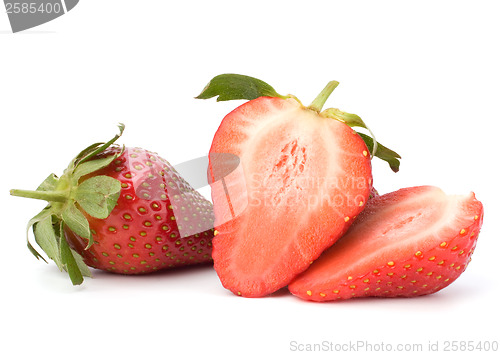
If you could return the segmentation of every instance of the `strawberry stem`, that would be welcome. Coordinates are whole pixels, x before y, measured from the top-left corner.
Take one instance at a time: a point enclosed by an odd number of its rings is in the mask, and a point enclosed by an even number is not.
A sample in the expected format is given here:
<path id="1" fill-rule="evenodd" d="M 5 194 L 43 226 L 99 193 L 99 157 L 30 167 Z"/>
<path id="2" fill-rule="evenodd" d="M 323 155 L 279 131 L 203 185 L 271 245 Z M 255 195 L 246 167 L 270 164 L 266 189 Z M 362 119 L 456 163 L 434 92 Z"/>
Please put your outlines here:
<path id="1" fill-rule="evenodd" d="M 43 200 L 50 202 L 66 202 L 68 199 L 67 192 L 59 191 L 36 191 L 26 190 L 13 189 L 9 192 L 13 196 Z"/>
<path id="2" fill-rule="evenodd" d="M 319 113 L 322 109 L 327 100 L 336 87 L 340 84 L 336 81 L 330 81 L 320 93 L 314 100 L 308 108 Z"/>

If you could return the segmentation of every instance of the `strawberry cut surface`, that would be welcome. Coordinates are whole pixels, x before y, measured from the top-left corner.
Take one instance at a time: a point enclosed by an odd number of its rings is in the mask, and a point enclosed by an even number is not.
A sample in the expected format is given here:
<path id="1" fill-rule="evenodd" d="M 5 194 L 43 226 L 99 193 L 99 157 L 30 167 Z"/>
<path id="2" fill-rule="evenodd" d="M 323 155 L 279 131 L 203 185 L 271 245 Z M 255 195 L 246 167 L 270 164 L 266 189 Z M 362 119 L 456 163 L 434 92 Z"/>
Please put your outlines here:
<path id="1" fill-rule="evenodd" d="M 306 108 L 294 99 L 260 97 L 242 105 L 226 116 L 215 135 L 210 151 L 209 174 L 212 180 L 212 195 L 217 233 L 213 243 L 214 266 L 224 287 L 241 296 L 256 297 L 267 295 L 285 286 L 298 274 L 302 272 L 320 255 L 323 250 L 333 244 L 348 228 L 356 215 L 363 210 L 371 189 L 371 167 L 369 151 L 362 139 L 349 127 L 340 121 L 324 117 Z M 216 154 L 229 153 L 240 158 L 239 169 L 219 182 L 217 171 L 225 162 Z"/>
<path id="2" fill-rule="evenodd" d="M 290 292 L 303 299 L 314 301 L 323 301 L 345 299 L 356 297 L 410 297 L 430 294 L 438 291 L 455 281 L 466 268 L 476 245 L 483 218 L 483 206 L 475 197 L 473 193 L 465 196 L 446 195 L 440 188 L 427 186 L 403 189 L 368 200 L 364 211 L 360 214 L 347 233 L 336 243 L 322 254 L 307 271 L 298 276 L 289 286 Z"/>

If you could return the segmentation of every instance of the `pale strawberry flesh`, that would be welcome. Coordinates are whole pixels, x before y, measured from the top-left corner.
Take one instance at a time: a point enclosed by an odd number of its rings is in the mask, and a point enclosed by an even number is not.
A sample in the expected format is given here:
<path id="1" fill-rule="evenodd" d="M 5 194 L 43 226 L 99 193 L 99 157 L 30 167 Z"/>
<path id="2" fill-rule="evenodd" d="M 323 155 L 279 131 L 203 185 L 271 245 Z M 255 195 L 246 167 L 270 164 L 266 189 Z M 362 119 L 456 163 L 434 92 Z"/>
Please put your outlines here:
<path id="1" fill-rule="evenodd" d="M 436 187 L 424 186 L 404 189 L 368 200 L 366 207 L 349 230 L 341 239 L 318 258 L 309 269 L 290 283 L 289 289 L 293 294 L 307 300 L 322 301 L 374 296 L 383 297 L 412 297 L 436 292 L 452 283 L 467 267 L 476 244 L 483 217 L 483 206 L 472 193 L 466 196 L 448 196 Z"/>
<path id="2" fill-rule="evenodd" d="M 329 246 L 337 240 L 352 222 L 353 218 L 363 209 L 369 195 L 371 184 L 370 156 L 362 139 L 348 126 L 338 121 L 322 117 L 299 104 L 296 100 L 262 97 L 239 107 L 225 118 L 215 136 L 211 149 L 211 174 L 217 169 L 217 160 L 212 158 L 216 153 L 230 153 L 239 157 L 241 162 L 241 169 L 225 179 L 224 184 L 212 183 L 212 195 L 218 235 L 214 239 L 213 255 L 215 268 L 224 286 L 236 294 L 248 297 L 257 297 L 269 294 L 285 286 L 299 273 L 303 271 Z"/>

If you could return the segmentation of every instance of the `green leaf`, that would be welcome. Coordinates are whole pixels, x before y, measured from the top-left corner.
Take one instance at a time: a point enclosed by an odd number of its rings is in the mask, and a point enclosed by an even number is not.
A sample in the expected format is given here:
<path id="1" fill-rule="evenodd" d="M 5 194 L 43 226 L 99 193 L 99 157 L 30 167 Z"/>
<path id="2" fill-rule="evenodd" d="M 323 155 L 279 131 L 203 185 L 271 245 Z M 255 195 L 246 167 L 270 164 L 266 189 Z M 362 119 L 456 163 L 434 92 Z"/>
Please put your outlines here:
<path id="1" fill-rule="evenodd" d="M 262 96 L 276 97 L 283 98 L 288 98 L 277 93 L 273 87 L 266 83 L 258 79 L 248 76 L 236 74 L 222 74 L 213 78 L 196 98 L 197 99 L 208 99 L 217 96 L 217 101 L 242 100 L 252 100 Z"/>
<path id="2" fill-rule="evenodd" d="M 59 180 L 55 174 L 51 174 L 43 181 L 37 189 L 37 191 L 54 191 L 56 188 L 59 181 Z"/>
<path id="3" fill-rule="evenodd" d="M 75 259 L 76 265 L 80 271 L 83 277 L 84 276 L 88 277 L 92 277 L 92 273 L 90 271 L 89 267 L 85 263 L 82 256 L 72 249 L 71 250 L 71 254 L 73 254 L 73 258 Z"/>
<path id="4" fill-rule="evenodd" d="M 84 162 L 87 161 L 98 154 L 102 152 L 113 144 L 121 137 L 125 128 L 125 124 L 119 123 L 118 127 L 120 132 L 112 138 L 112 139 L 105 143 L 95 143 L 86 148 L 80 152 L 70 165 L 70 169 L 71 168 L 75 167 Z"/>
<path id="5" fill-rule="evenodd" d="M 38 259 L 42 259 L 43 261 L 47 262 L 43 257 L 31 244 L 29 240 L 29 231 L 33 226 L 33 233 L 35 233 L 35 224 L 44 219 L 52 216 L 53 212 L 52 211 L 52 207 L 48 206 L 47 207 L 43 209 L 40 213 L 33 217 L 28 223 L 26 230 L 27 245 L 32 254 Z"/>
<path id="6" fill-rule="evenodd" d="M 62 219 L 67 226 L 77 235 L 88 240 L 89 241 L 88 246 L 89 247 L 93 244 L 93 240 L 88 221 L 81 211 L 77 209 L 74 203 L 69 203 L 67 207 L 62 211 Z"/>
<path id="7" fill-rule="evenodd" d="M 72 253 L 78 268 L 83 276 L 86 277 L 92 277 L 92 274 L 89 268 L 85 263 L 82 256 L 75 251 L 76 250 L 71 249 L 71 251 Z"/>
<path id="8" fill-rule="evenodd" d="M 73 284 L 74 285 L 80 285 L 83 281 L 83 275 L 79 267 L 79 264 L 76 260 L 73 252 L 70 248 L 65 238 L 61 236 L 60 241 L 60 252 L 62 261 L 64 268 L 68 273 Z"/>
<path id="9" fill-rule="evenodd" d="M 47 263 L 47 262 L 44 257 L 40 254 L 38 252 L 31 244 L 28 239 L 28 241 L 27 246 L 29 250 L 38 260 L 41 259 Z"/>
<path id="10" fill-rule="evenodd" d="M 79 164 L 73 173 L 72 178 L 75 184 L 77 184 L 79 179 L 83 176 L 92 173 L 109 165 L 117 156 L 117 154 L 104 158 L 95 160 L 92 160 Z"/>
<path id="11" fill-rule="evenodd" d="M 387 162 L 392 170 L 395 172 L 399 172 L 400 162 L 401 156 L 397 153 L 381 144 L 377 142 L 377 148 L 375 156 Z M 369 150 L 373 150 L 373 139 L 367 135 L 363 134 L 364 133 L 357 132 L 361 137 L 363 139 Z"/>
<path id="12" fill-rule="evenodd" d="M 361 127 L 367 129 L 368 128 L 362 119 L 357 115 L 344 112 L 336 108 L 330 108 L 325 110 L 321 114 L 322 116 L 335 119 L 345 123 L 351 127 Z"/>
<path id="13" fill-rule="evenodd" d="M 54 261 L 60 270 L 63 270 L 63 265 L 59 251 L 59 239 L 54 229 L 56 225 L 58 229 L 58 225 L 57 223 L 54 227 L 52 219 L 52 213 L 36 223 L 34 227 L 34 231 L 35 239 L 37 243 L 42 249 L 48 257 Z"/>
<path id="14" fill-rule="evenodd" d="M 103 219 L 109 216 L 109 215 L 116 205 L 121 191 L 121 183 L 116 179 L 106 176 L 95 176 L 81 183 L 77 188 L 73 197 L 86 212 L 93 217 Z"/>
<path id="15" fill-rule="evenodd" d="M 92 277 L 92 275 L 89 268 L 88 267 L 85 263 L 82 256 L 77 252 L 70 247 L 70 250 L 75 262 L 78 269 L 82 275 L 82 276 L 87 277 Z M 59 235 L 62 240 L 63 238 L 65 243 L 69 246 L 65 237 L 64 228 L 64 223 L 60 223 Z"/>
<path id="16" fill-rule="evenodd" d="M 87 147 L 83 150 L 74 158 L 73 163 L 78 163 L 81 159 L 90 154 L 94 151 L 100 146 L 104 144 L 106 142 L 97 142 Z"/>

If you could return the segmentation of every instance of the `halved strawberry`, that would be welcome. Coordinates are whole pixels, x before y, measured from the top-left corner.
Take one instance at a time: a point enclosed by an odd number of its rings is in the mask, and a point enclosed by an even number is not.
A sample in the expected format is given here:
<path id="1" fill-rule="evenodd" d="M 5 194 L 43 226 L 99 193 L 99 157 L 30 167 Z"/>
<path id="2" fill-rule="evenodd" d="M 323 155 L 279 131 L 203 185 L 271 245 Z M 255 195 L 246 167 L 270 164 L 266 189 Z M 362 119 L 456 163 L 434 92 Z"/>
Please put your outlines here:
<path id="1" fill-rule="evenodd" d="M 448 196 L 439 188 L 428 186 L 422 186 L 403 189 L 371 199 L 367 203 L 365 210 L 360 214 L 347 233 L 335 244 L 321 255 L 306 272 L 300 275 L 289 285 L 289 289 L 293 294 L 306 300 L 323 301 L 373 296 L 380 297 L 411 297 L 434 293 L 451 284 L 467 267 L 476 244 L 483 217 L 483 206 L 475 197 L 473 193 L 465 196 Z"/>
<path id="2" fill-rule="evenodd" d="M 285 286 L 298 274 L 304 271 L 321 253 L 341 236 L 364 207 L 369 195 L 372 183 L 370 158 L 371 152 L 361 137 L 347 125 L 346 121 L 365 127 L 358 116 L 346 114 L 336 109 L 329 109 L 320 113 L 322 106 L 338 83 L 331 81 L 309 107 L 304 106 L 293 96 L 281 96 L 265 83 L 253 78 L 236 75 L 222 75 L 213 79 L 198 98 L 218 96 L 218 100 L 247 98 L 253 100 L 242 105 L 226 116 L 215 135 L 210 151 L 210 172 L 217 232 L 213 245 L 214 266 L 223 285 L 237 295 L 248 297 L 265 296 Z M 225 169 L 227 156 L 240 157 L 241 171 L 225 177 L 220 184 L 220 170 Z M 390 157 L 399 165 L 395 153 Z M 372 147 L 377 145 L 369 138 Z"/>

